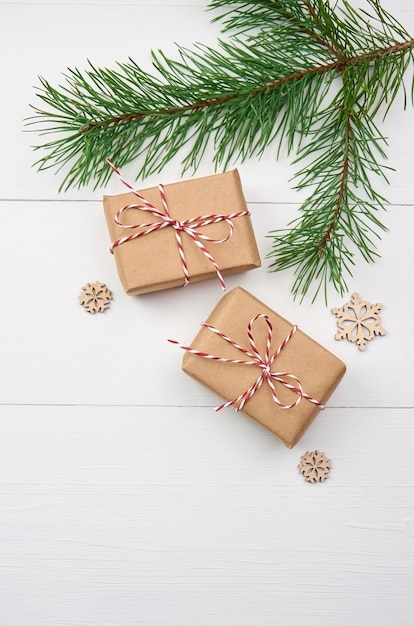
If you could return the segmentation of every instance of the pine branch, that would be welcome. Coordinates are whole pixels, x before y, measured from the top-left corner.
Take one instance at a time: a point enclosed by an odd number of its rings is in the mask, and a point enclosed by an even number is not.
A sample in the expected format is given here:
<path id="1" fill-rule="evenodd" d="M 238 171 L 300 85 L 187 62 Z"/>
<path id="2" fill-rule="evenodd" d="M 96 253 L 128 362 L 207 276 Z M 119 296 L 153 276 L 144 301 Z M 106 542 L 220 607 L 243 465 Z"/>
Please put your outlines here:
<path id="1" fill-rule="evenodd" d="M 321 120 L 318 142 L 322 148 L 318 159 L 298 173 L 300 188 L 314 185 L 314 193 L 302 204 L 301 217 L 290 224 L 287 231 L 270 233 L 274 240 L 271 255 L 274 260 L 271 266 L 280 270 L 296 266 L 296 278 L 292 290 L 295 295 L 302 296 L 308 292 L 312 283 L 316 283 L 314 299 L 322 288 L 326 300 L 328 283 L 332 282 L 336 290 L 342 294 L 347 285 L 343 276 L 344 270 L 351 274 L 355 252 L 360 253 L 368 263 L 378 256 L 375 242 L 385 228 L 377 217 L 378 210 L 385 208 L 385 199 L 373 189 L 368 172 L 385 178 L 385 167 L 379 168 L 373 157 L 374 150 L 384 156 L 382 144 L 387 143 L 374 124 L 362 122 L 359 110 L 352 113 L 344 106 L 339 106 L 340 100 L 345 94 L 341 93 L 337 96 L 338 111 L 328 111 Z"/>
<path id="2" fill-rule="evenodd" d="M 296 175 L 298 188 L 312 188 L 312 193 L 300 209 L 300 216 L 283 231 L 270 233 L 274 240 L 271 269 L 296 268 L 293 294 L 303 297 L 316 282 L 316 294 L 322 289 L 326 293 L 330 281 L 340 293 L 346 289 L 344 274 L 351 274 L 357 252 L 368 262 L 379 256 L 374 243 L 385 228 L 377 216 L 387 203 L 372 187 L 375 176 L 386 177 L 384 162 L 386 141 L 374 123 L 375 114 L 388 111 L 401 89 L 405 106 L 414 92 L 406 93 L 404 81 L 407 70 L 413 63 L 414 38 L 375 0 L 368 0 L 369 11 L 357 11 L 346 1 L 340 10 L 325 0 L 248 0 L 237 2 L 212 0 L 209 8 L 224 11 L 219 17 L 231 38 L 220 41 L 215 49 L 197 43 L 192 50 L 178 48 L 178 59 L 170 59 L 161 51 L 153 52 L 154 75 L 144 71 L 131 59 L 113 69 L 89 67 L 83 72 L 77 69 L 69 70 L 63 83 L 55 88 L 42 78 L 37 95 L 42 103 L 28 122 L 50 138 L 34 148 L 44 153 L 36 163 L 39 169 L 67 169 L 60 189 L 96 182 L 95 187 L 106 182 L 110 175 L 105 159 L 109 154 L 120 167 L 137 158 L 139 178 L 159 171 L 186 146 L 183 169 L 195 172 L 208 147 L 213 147 L 215 168 L 226 168 L 230 162 L 260 155 L 270 146 L 296 153 L 295 163 L 306 163 Z"/>

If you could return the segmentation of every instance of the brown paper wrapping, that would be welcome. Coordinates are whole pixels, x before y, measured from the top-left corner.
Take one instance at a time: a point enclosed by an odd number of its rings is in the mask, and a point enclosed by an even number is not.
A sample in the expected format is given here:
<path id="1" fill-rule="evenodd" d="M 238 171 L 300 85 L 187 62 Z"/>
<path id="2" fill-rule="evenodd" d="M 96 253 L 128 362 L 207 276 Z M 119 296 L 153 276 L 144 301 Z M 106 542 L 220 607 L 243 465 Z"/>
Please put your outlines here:
<path id="1" fill-rule="evenodd" d="M 299 328 L 273 363 L 272 371 L 288 372 L 298 377 L 305 392 L 322 404 L 326 403 L 344 375 L 346 368 L 344 363 L 304 333 Z M 206 321 L 244 348 L 252 351 L 247 336 L 247 325 L 258 313 L 265 313 L 271 320 L 273 327 L 271 354 L 275 351 L 290 332 L 292 324 L 265 305 L 240 286 L 225 294 Z M 273 400 L 268 383 L 264 381 L 262 386 L 245 405 L 242 412 L 271 431 L 289 448 L 294 447 L 320 411 L 319 407 L 303 398 L 297 406 L 291 409 L 281 409 Z M 183 358 L 182 369 L 188 374 L 215 392 L 226 401 L 231 401 L 249 388 L 261 373 L 257 366 L 220 363 L 186 352 Z M 243 359 L 248 358 L 224 340 L 203 326 L 191 344 L 194 349 L 224 358 Z M 264 320 L 258 320 L 253 327 L 253 335 L 260 354 L 264 354 L 267 330 Z M 277 393 L 281 403 L 290 404 L 297 399 L 297 395 L 279 383 L 275 383 Z"/>
<path id="2" fill-rule="evenodd" d="M 114 254 L 120 280 L 127 294 L 136 295 L 181 286 L 184 282 L 184 275 L 173 228 L 165 228 L 115 247 Z M 238 172 L 233 170 L 225 173 L 165 185 L 165 191 L 171 217 L 182 220 L 209 214 L 228 214 L 247 210 Z M 227 242 L 216 244 L 202 241 L 217 263 L 223 275 L 233 274 L 260 267 L 261 263 L 250 216 L 233 218 L 234 232 Z M 191 283 L 218 277 L 214 267 L 187 234 L 183 232 L 182 241 Z M 126 204 L 140 204 L 139 200 L 132 192 L 113 196 L 104 196 L 103 205 L 111 242 L 138 231 L 119 227 L 114 220 L 116 213 Z M 161 221 L 157 217 L 141 210 L 130 210 L 121 214 L 123 223 L 136 224 Z M 227 236 L 230 228 L 224 221 L 199 229 L 204 234 L 219 239 Z M 142 196 L 159 210 L 164 212 L 158 187 L 138 191 Z"/>

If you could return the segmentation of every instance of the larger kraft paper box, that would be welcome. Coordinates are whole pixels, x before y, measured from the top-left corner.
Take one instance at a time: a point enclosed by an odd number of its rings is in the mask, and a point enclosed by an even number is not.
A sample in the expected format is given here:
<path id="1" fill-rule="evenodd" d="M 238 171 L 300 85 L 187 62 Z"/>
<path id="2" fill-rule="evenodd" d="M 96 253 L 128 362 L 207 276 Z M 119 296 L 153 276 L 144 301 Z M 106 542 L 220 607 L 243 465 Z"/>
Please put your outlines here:
<path id="1" fill-rule="evenodd" d="M 172 228 L 168 226 L 117 246 L 113 250 L 120 280 L 127 294 L 136 295 L 180 286 L 184 284 L 183 262 L 178 249 L 176 234 Z M 247 211 L 246 204 L 237 169 L 223 173 L 165 185 L 164 190 L 171 218 L 181 221 L 205 215 L 226 215 Z M 214 243 L 199 239 L 211 255 L 223 275 L 233 274 L 260 267 L 261 263 L 250 216 L 246 215 L 232 219 L 233 233 L 224 243 Z M 191 283 L 213 278 L 218 275 L 212 263 L 186 232 L 180 232 L 183 251 Z M 139 199 L 131 192 L 123 194 L 103 197 L 104 211 L 112 243 L 140 229 L 126 229 L 116 224 L 115 217 L 122 208 L 128 205 L 140 205 Z M 160 218 L 135 208 L 123 211 L 121 218 L 123 224 L 146 224 L 160 222 Z M 228 237 L 230 227 L 226 220 L 200 227 L 199 233 L 218 240 Z M 138 190 L 140 195 L 158 210 L 164 212 L 159 187 Z"/>
<path id="2" fill-rule="evenodd" d="M 321 410 L 345 374 L 346 367 L 343 362 L 298 328 L 290 338 L 273 362 L 270 370 L 282 374 L 287 386 L 272 379 L 279 402 L 285 406 L 294 404 L 300 395 L 291 390 L 288 385 L 302 389 L 304 395 L 293 408 L 281 408 L 273 399 L 270 387 L 266 380 L 244 405 L 242 412 L 272 432 L 289 448 L 295 446 Z M 234 400 L 253 385 L 263 370 L 255 365 L 235 364 L 204 357 L 191 352 L 189 348 L 210 356 L 234 360 L 241 359 L 246 360 L 246 355 L 222 338 L 221 333 L 254 355 L 247 333 L 249 322 L 261 313 L 267 316 L 273 328 L 269 353 L 273 354 L 292 332 L 293 325 L 240 286 L 225 294 L 205 322 L 220 332 L 212 332 L 207 326 L 202 326 L 183 356 L 182 370 L 215 392 L 227 402 Z M 268 336 L 268 327 L 263 317 L 254 322 L 251 331 L 254 343 L 261 355 L 265 355 Z"/>

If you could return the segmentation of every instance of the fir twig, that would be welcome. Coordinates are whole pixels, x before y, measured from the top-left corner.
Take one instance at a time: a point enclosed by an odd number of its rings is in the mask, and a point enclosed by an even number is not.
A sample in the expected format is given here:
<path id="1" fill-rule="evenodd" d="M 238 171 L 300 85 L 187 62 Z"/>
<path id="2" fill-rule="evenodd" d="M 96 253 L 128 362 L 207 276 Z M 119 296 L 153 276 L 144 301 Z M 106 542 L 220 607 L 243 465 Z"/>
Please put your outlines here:
<path id="1" fill-rule="evenodd" d="M 195 172 L 209 145 L 213 146 L 215 167 L 225 169 L 230 162 L 261 154 L 270 145 L 296 153 L 295 163 L 303 163 L 296 175 L 297 187 L 313 190 L 300 209 L 300 216 L 283 231 L 272 231 L 271 269 L 279 270 L 295 266 L 294 294 L 302 297 L 315 285 L 314 296 L 331 283 L 342 294 L 346 288 L 345 274 L 351 274 L 356 251 L 369 263 L 377 257 L 376 241 L 385 228 L 377 214 L 386 207 L 386 199 L 376 192 L 372 181 L 377 176 L 386 179 L 385 154 L 386 140 L 373 120 L 379 111 L 387 112 L 401 89 L 405 104 L 413 98 L 413 81 L 407 94 L 403 78 L 413 61 L 414 38 L 381 6 L 379 0 L 367 0 L 368 11 L 354 9 L 347 1 L 331 6 L 328 0 L 212 0 L 209 8 L 222 11 L 220 18 L 230 39 L 219 41 L 216 50 L 196 43 L 193 49 L 178 48 L 178 59 L 171 59 L 161 51 L 153 52 L 154 75 L 143 70 L 131 59 L 113 69 L 98 68 L 90 63 L 86 71 L 68 70 L 63 84 L 55 88 L 42 78 L 37 95 L 42 103 L 28 122 L 51 138 L 35 147 L 44 153 L 37 162 L 38 169 L 67 168 L 60 189 L 89 184 L 93 179 L 96 186 L 106 182 L 110 174 L 105 158 L 110 155 L 119 166 L 138 158 L 138 178 L 160 170 L 186 146 L 183 169 Z"/>

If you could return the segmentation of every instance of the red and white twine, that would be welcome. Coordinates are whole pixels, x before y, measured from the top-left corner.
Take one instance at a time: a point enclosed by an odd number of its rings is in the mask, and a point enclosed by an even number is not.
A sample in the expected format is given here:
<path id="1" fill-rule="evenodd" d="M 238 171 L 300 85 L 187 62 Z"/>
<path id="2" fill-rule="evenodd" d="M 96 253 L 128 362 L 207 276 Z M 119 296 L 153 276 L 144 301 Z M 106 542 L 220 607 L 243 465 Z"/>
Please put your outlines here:
<path id="1" fill-rule="evenodd" d="M 212 355 L 181 344 L 173 339 L 167 340 L 188 352 L 197 356 L 219 362 L 241 365 L 247 365 L 259 367 L 261 371 L 260 375 L 247 390 L 232 400 L 216 407 L 216 412 L 231 405 L 235 411 L 240 411 L 266 380 L 270 388 L 273 400 L 281 409 L 291 409 L 298 405 L 303 398 L 316 405 L 322 411 L 325 406 L 304 391 L 301 383 L 297 376 L 288 372 L 275 372 L 271 369 L 274 362 L 295 333 L 298 327 L 294 325 L 286 337 L 274 352 L 271 352 L 271 346 L 273 329 L 271 321 L 266 314 L 259 313 L 248 323 L 247 333 L 251 349 L 250 351 L 236 343 L 215 327 L 206 323 L 201 324 L 206 328 L 220 337 L 246 356 L 250 360 L 240 359 L 233 359 Z M 254 323 L 259 319 L 263 319 L 267 326 L 267 331 L 265 351 L 263 358 L 256 345 L 252 331 Z M 290 404 L 283 404 L 276 393 L 275 383 L 279 383 L 297 395 L 297 399 Z"/>
<path id="2" fill-rule="evenodd" d="M 125 243 L 165 228 L 170 227 L 174 230 L 184 276 L 184 286 L 188 285 L 190 276 L 182 242 L 181 233 L 187 233 L 195 244 L 211 263 L 215 270 L 222 289 L 225 290 L 225 283 L 219 267 L 212 255 L 203 244 L 203 241 L 211 243 L 224 243 L 230 239 L 234 231 L 233 219 L 250 215 L 249 210 L 227 214 L 209 214 L 190 218 L 186 220 L 177 220 L 171 217 L 165 194 L 164 186 L 160 183 L 158 187 L 164 212 L 160 211 L 149 202 L 124 179 L 119 171 L 108 157 L 107 161 L 113 171 L 121 181 L 133 194 L 137 196 L 142 204 L 129 204 L 123 207 L 116 213 L 114 220 L 117 225 L 126 229 L 141 230 L 130 235 L 125 236 L 116 240 L 111 244 L 110 250 L 112 254 L 115 248 Z M 162 221 L 134 224 L 124 224 L 121 220 L 121 214 L 128 210 L 138 210 L 148 212 Z M 200 228 L 223 221 L 229 225 L 228 235 L 220 239 L 214 238 L 200 232 Z"/>

